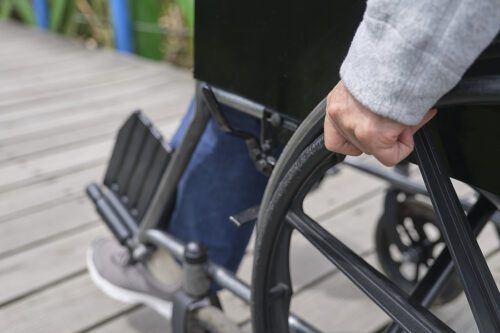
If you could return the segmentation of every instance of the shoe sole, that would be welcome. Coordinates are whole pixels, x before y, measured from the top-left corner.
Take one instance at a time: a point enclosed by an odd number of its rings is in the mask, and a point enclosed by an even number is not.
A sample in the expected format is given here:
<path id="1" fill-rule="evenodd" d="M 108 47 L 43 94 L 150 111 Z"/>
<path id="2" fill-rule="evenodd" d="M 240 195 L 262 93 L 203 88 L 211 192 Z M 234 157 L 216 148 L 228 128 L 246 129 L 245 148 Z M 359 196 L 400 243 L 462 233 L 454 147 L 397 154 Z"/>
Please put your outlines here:
<path id="1" fill-rule="evenodd" d="M 121 302 L 131 304 L 143 304 L 151 308 L 164 317 L 170 320 L 172 316 L 172 303 L 167 301 L 161 300 L 152 296 L 145 294 L 129 290 L 115 285 L 111 283 L 102 276 L 99 273 L 93 262 L 93 249 L 89 247 L 86 257 L 87 268 L 91 279 L 97 287 L 109 297 Z"/>

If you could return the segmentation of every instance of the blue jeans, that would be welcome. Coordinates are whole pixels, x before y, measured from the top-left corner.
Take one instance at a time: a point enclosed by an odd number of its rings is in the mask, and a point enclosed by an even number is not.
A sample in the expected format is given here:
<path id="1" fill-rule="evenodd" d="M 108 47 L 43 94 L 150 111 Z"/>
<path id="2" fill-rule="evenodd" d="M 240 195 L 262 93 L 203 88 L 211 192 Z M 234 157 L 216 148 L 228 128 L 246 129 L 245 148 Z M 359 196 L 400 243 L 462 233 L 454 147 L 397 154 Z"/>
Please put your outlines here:
<path id="1" fill-rule="evenodd" d="M 209 256 L 212 261 L 236 273 L 244 253 L 253 229 L 253 224 L 246 224 L 238 228 L 229 221 L 230 216 L 260 203 L 268 179 L 257 171 L 248 153 L 245 142 L 241 139 L 222 132 L 211 118 L 178 185 L 175 206 L 169 224 L 169 232 L 176 237 L 184 241 L 200 241 L 207 247 Z M 230 124 L 235 127 L 258 135 L 260 128 L 259 120 L 225 106 L 223 110 Z M 177 131 L 173 138 L 171 143 L 174 148 L 178 146 L 194 113 L 194 102 L 192 102 Z"/>

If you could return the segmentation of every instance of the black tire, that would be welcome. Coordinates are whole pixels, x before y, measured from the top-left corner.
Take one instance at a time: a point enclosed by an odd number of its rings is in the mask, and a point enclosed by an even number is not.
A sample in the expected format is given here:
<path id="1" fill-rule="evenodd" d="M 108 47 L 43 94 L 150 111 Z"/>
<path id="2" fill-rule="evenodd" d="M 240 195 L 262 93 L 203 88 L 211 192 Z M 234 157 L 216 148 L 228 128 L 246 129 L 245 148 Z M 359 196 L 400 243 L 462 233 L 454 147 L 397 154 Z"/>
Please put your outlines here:
<path id="1" fill-rule="evenodd" d="M 251 303 L 253 330 L 257 333 L 275 333 L 288 332 L 288 311 L 278 313 L 271 311 L 267 302 L 271 287 L 280 283 L 270 283 L 269 276 L 276 276 L 278 281 L 280 280 L 280 272 L 288 271 L 288 258 L 272 261 L 276 257 L 272 255 L 275 245 L 275 241 L 283 231 L 284 217 L 291 203 L 301 188 L 311 188 L 316 182 L 329 168 L 343 160 L 343 156 L 332 154 L 325 149 L 322 134 L 326 102 L 322 101 L 304 121 L 289 141 L 278 162 L 267 187 L 265 193 L 259 214 L 252 281 L 252 305 Z M 291 291 L 285 290 L 283 300 L 285 308 L 291 297 Z M 275 265 L 276 261 L 282 263 L 285 267 Z"/>
<path id="2" fill-rule="evenodd" d="M 316 139 L 323 130 L 323 125 L 326 109 L 326 99 L 319 103 L 304 121 L 300 125 L 288 142 L 280 156 L 268 182 L 264 193 L 259 212 L 259 220 L 266 214 L 268 205 L 279 183 L 286 172 L 298 158 L 301 152 Z M 257 223 L 257 233 L 261 224 L 261 223 Z"/>
<path id="3" fill-rule="evenodd" d="M 251 305 L 253 329 L 254 333 L 282 333 L 289 332 L 288 320 L 290 313 L 290 303 L 292 295 L 292 286 L 289 273 L 289 255 L 290 241 L 293 228 L 290 224 L 285 222 L 286 215 L 292 206 L 296 207 L 326 171 L 343 161 L 344 156 L 328 152 L 324 146 L 323 129 L 325 110 L 324 100 L 302 124 L 290 140 L 278 162 L 267 187 L 262 202 L 258 220 L 252 279 L 252 300 Z"/>
<path id="4" fill-rule="evenodd" d="M 214 306 L 206 306 L 195 310 L 192 314 L 192 325 L 190 331 L 198 333 L 241 333 L 240 328 L 225 315 L 222 310 Z"/>

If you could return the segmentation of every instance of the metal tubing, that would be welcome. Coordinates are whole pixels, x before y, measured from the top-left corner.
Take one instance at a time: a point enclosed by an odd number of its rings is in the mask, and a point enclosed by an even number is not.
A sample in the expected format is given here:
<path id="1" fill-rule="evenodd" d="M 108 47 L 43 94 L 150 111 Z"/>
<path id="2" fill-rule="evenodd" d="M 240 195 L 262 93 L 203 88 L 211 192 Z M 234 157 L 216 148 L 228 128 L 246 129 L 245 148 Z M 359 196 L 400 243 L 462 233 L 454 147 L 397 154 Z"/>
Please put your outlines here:
<path id="1" fill-rule="evenodd" d="M 485 259 L 473 234 L 457 195 L 444 169 L 433 145 L 428 131 L 425 127 L 415 134 L 415 150 L 418 163 L 438 218 L 437 221 L 454 262 L 461 279 L 471 309 L 480 332 L 500 332 L 500 294 Z"/>
<path id="2" fill-rule="evenodd" d="M 211 279 L 223 288 L 229 290 L 236 296 L 245 302 L 250 304 L 251 298 L 251 290 L 249 285 L 224 268 L 209 261 L 207 265 L 207 272 Z M 144 241 L 162 248 L 168 251 L 178 260 L 182 261 L 184 257 L 184 253 L 185 245 L 170 235 L 164 232 L 158 230 L 150 229 L 145 232 L 144 237 Z M 306 322 L 291 313 L 288 319 L 291 331 L 295 333 L 319 333 L 319 331 Z"/>
<path id="3" fill-rule="evenodd" d="M 290 330 L 291 333 L 321 333 L 320 331 L 298 317 L 293 314 L 290 314 L 288 318 L 288 323 Z"/>
<path id="4" fill-rule="evenodd" d="M 257 118 L 262 118 L 263 115 L 266 108 L 264 106 L 242 97 L 237 95 L 232 94 L 223 90 L 211 87 L 212 90 L 218 102 L 225 105 L 236 109 Z"/>
<path id="5" fill-rule="evenodd" d="M 144 240 L 146 243 L 150 243 L 167 250 L 174 256 L 177 260 L 182 261 L 184 256 L 184 244 L 165 232 L 153 229 L 150 229 L 145 232 L 144 236 Z"/>
<path id="6" fill-rule="evenodd" d="M 211 87 L 211 89 L 219 103 L 233 108 L 259 119 L 263 118 L 267 109 L 265 106 L 254 102 L 248 99 L 242 97 L 217 88 Z M 297 124 L 294 122 L 284 119 L 282 125 L 285 128 L 292 131 L 296 130 Z"/>
<path id="7" fill-rule="evenodd" d="M 454 264 L 451 258 L 449 251 L 445 248 L 440 254 L 424 277 L 417 285 L 410 295 L 425 307 L 430 307 L 443 288 L 448 282 L 454 271 Z M 481 196 L 472 208 L 468 215 L 468 218 L 475 237 L 477 237 L 488 221 L 494 211 L 496 211 L 496 207 L 489 201 L 485 198 Z M 385 333 L 404 333 L 403 329 L 393 322 L 385 331 Z"/>
<path id="8" fill-rule="evenodd" d="M 208 274 L 212 277 L 213 281 L 223 288 L 231 291 L 235 295 L 246 303 L 250 303 L 251 299 L 251 290 L 248 285 L 233 274 L 224 268 L 213 263 L 208 264 Z"/>
<path id="9" fill-rule="evenodd" d="M 212 279 L 221 287 L 230 291 L 246 303 L 251 303 L 251 289 L 249 285 L 224 268 L 212 263 L 210 263 L 208 267 L 208 272 Z M 321 332 L 300 318 L 293 314 L 289 314 L 288 323 L 292 333 L 319 333 Z"/>
<path id="10" fill-rule="evenodd" d="M 418 183 L 399 173 L 385 170 L 379 167 L 374 166 L 361 162 L 355 158 L 346 157 L 346 158 L 342 164 L 346 165 L 353 168 L 387 181 L 393 186 L 403 191 L 411 193 L 429 196 L 429 194 L 424 184 Z M 490 220 L 493 221 L 496 225 L 500 225 L 500 211 L 496 211 L 492 216 Z M 471 203 L 464 200 L 460 200 L 462 206 L 465 210 L 469 210 L 472 206 Z"/>
<path id="11" fill-rule="evenodd" d="M 210 114 L 206 106 L 202 101 L 199 84 L 197 84 L 196 99 L 196 107 L 195 112 L 187 130 L 179 146 L 174 152 L 165 172 L 161 179 L 157 189 L 141 223 L 138 237 L 141 241 L 146 230 L 155 228 L 159 221 L 166 207 L 170 206 L 174 199 L 178 183 L 183 173 L 186 168 L 210 118 Z"/>
<path id="12" fill-rule="evenodd" d="M 126 53 L 133 53 L 133 49 L 134 49 L 132 33 L 131 17 L 129 7 L 129 0 L 109 0 L 111 19 L 113 27 L 115 38 L 115 45 L 117 49 L 121 52 Z"/>
<path id="13" fill-rule="evenodd" d="M 132 236 L 131 231 L 124 225 L 120 219 L 118 219 L 116 213 L 113 209 L 110 204 L 105 198 L 100 188 L 96 183 L 92 183 L 85 189 L 88 195 L 94 203 L 97 211 L 100 216 L 116 238 L 121 244 L 125 245 Z"/>
<path id="14" fill-rule="evenodd" d="M 402 174 L 396 172 L 384 170 L 384 169 L 361 162 L 358 159 L 347 157 L 342 164 L 347 165 L 351 167 L 387 181 L 391 183 L 391 185 L 399 189 L 412 193 L 419 194 L 427 196 L 429 195 L 424 185 L 411 180 L 406 176 Z"/>
<path id="15" fill-rule="evenodd" d="M 251 293 L 250 288 L 247 284 L 236 277 L 224 268 L 217 265 L 211 262 L 209 262 L 207 266 L 207 271 L 211 278 L 220 286 L 233 292 L 239 298 L 247 303 L 251 302 Z M 183 243 L 177 240 L 172 236 L 164 232 L 158 230 L 150 229 L 145 232 L 144 237 L 144 241 L 166 249 L 178 260 L 182 261 L 184 257 L 184 249 L 185 247 Z"/>
<path id="16" fill-rule="evenodd" d="M 130 230 L 131 234 L 135 234 L 138 230 L 138 225 L 134 219 L 127 210 L 122 204 L 116 195 L 116 194 L 108 190 L 102 192 L 103 196 L 111 206 L 118 216 L 121 221 L 123 221 L 123 225 L 129 230 Z"/>
<path id="17" fill-rule="evenodd" d="M 390 317 L 409 332 L 436 333 L 453 332 L 449 327 L 428 310 L 410 298 L 387 278 L 316 222 L 303 213 L 291 211 L 287 214 L 286 220 L 308 240 L 318 250 Z"/>

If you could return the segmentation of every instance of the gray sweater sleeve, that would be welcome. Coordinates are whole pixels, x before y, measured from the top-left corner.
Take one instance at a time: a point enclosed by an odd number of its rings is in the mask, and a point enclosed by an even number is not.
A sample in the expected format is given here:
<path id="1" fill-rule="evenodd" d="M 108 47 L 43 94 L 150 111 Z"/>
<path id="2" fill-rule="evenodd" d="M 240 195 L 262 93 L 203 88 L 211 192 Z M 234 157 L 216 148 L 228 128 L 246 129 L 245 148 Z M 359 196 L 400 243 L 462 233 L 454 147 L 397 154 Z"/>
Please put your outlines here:
<path id="1" fill-rule="evenodd" d="M 491 42 L 500 30 L 500 0 L 368 0 L 367 7 L 363 20 L 358 28 L 346 58 L 341 66 L 340 75 L 349 91 L 366 107 L 378 114 L 409 125 L 417 124 L 438 99 L 456 85 L 464 73 L 477 57 Z"/>

